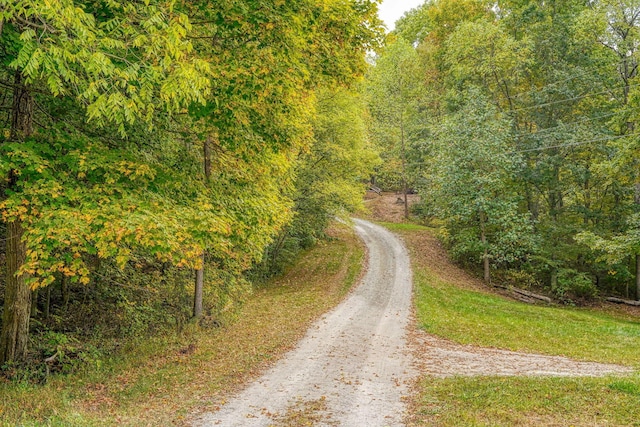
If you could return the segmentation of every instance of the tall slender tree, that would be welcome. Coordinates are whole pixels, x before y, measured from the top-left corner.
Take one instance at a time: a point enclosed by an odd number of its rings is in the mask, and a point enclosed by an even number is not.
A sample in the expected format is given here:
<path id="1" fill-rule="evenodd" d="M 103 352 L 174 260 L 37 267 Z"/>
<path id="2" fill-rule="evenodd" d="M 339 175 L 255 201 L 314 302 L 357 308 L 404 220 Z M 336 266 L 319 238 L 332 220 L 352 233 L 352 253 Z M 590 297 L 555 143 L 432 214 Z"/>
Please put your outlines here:
<path id="1" fill-rule="evenodd" d="M 398 38 L 386 46 L 386 48 L 376 60 L 370 71 L 367 86 L 367 91 L 372 118 L 371 129 L 373 138 L 383 151 L 383 159 L 389 169 L 394 168 L 399 163 L 400 187 L 403 195 L 404 211 L 405 219 L 409 216 L 407 195 L 409 182 L 409 178 L 407 169 L 408 152 L 411 134 L 419 114 L 419 107 L 422 95 L 421 75 L 419 67 L 418 57 L 414 48 L 402 38 Z"/>

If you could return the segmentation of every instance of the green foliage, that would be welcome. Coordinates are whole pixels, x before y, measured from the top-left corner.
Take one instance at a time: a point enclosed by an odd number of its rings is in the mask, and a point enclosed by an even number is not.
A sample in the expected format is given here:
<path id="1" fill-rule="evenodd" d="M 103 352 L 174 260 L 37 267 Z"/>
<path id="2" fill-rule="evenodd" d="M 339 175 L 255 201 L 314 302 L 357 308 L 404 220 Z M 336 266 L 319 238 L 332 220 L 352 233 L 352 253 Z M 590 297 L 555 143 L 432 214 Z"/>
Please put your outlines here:
<path id="1" fill-rule="evenodd" d="M 609 265 L 614 265 L 621 262 L 628 254 L 633 254 L 640 253 L 640 214 L 634 214 L 628 217 L 628 228 L 624 234 L 618 234 L 607 239 L 599 236 L 589 231 L 582 232 L 576 236 L 578 241 L 587 245 L 602 255 L 602 259 Z"/>
<path id="2" fill-rule="evenodd" d="M 364 183 L 373 172 L 373 168 L 379 161 L 367 138 L 364 121 L 364 107 L 360 95 L 342 88 L 319 90 L 317 94 L 316 115 L 313 125 L 314 134 L 313 143 L 308 151 L 300 154 L 295 169 L 296 181 L 292 198 L 295 202 L 293 219 L 265 253 L 262 265 L 257 268 L 262 274 L 277 273 L 303 249 L 311 247 L 316 241 L 325 237 L 325 229 L 335 217 L 348 220 L 349 215 L 361 209 L 365 188 Z"/>
<path id="3" fill-rule="evenodd" d="M 28 84 L 42 81 L 53 96 L 71 95 L 86 107 L 88 118 L 100 124 L 111 122 L 118 124 L 122 133 L 125 123 L 133 124 L 138 118 L 150 122 L 157 107 L 178 111 L 193 102 L 203 103 L 208 93 L 210 68 L 209 63 L 194 55 L 192 43 L 186 38 L 191 26 L 187 16 L 174 11 L 161 2 L 146 3 L 114 2 L 104 3 L 99 11 L 77 7 L 73 1 L 61 0 L 46 2 L 25 0 L 21 1 L 3 2 L 2 17 L 18 35 L 19 47 L 16 57 L 10 63 L 11 67 L 20 70 Z"/>
<path id="4" fill-rule="evenodd" d="M 417 43 L 422 41 L 429 34 L 431 25 L 428 14 L 430 9 L 429 4 L 426 2 L 421 5 L 405 13 L 395 24 L 395 32 L 402 38 L 412 43 Z"/>
<path id="5" fill-rule="evenodd" d="M 504 0 L 495 5 L 479 1 L 435 0 L 412 10 L 398 22 L 396 34 L 412 42 L 404 44 L 403 56 L 412 57 L 413 68 L 402 75 L 406 94 L 420 94 L 413 116 L 407 114 L 408 166 L 406 180 L 415 184 L 423 197 L 418 215 L 447 222 L 446 238 L 457 258 L 476 265 L 484 251 L 489 252 L 494 267 L 522 269 L 535 276 L 535 281 L 551 289 L 553 270 L 575 271 L 580 283 L 578 294 L 595 295 L 587 284 L 592 281 L 601 293 L 627 294 L 635 267 L 630 259 L 640 252 L 637 219 L 640 176 L 638 165 L 638 75 L 640 26 L 638 2 L 541 2 Z M 387 142 L 393 139 L 382 119 L 396 112 L 381 95 L 371 107 L 374 140 L 381 141 L 382 159 L 398 159 L 397 148 Z M 386 60 L 400 64 L 399 45 L 392 36 L 387 52 L 383 51 L 370 75 L 369 87 L 379 87 Z M 486 244 L 477 239 L 484 220 Z M 386 182 L 398 181 L 395 174 L 385 171 Z M 385 162 L 393 172 L 400 162 Z"/>
<path id="6" fill-rule="evenodd" d="M 381 153 L 382 163 L 376 170 L 376 183 L 384 189 L 397 191 L 413 186 L 413 181 L 409 177 L 407 164 L 410 156 L 410 147 L 415 140 L 420 118 L 419 113 L 423 93 L 420 83 L 418 57 L 412 46 L 402 38 L 391 40 L 376 60 L 375 66 L 371 66 L 365 88 L 370 114 L 369 131 L 372 140 Z"/>
<path id="7" fill-rule="evenodd" d="M 330 217 L 358 207 L 362 180 L 376 156 L 368 153 L 357 98 L 347 90 L 366 71 L 365 53 L 379 44 L 381 33 L 376 1 L 299 0 L 269 4 L 255 0 L 208 2 L 131 2 L 80 3 L 69 0 L 0 2 L 0 48 L 1 107 L 13 112 L 0 127 L 0 175 L 4 176 L 0 206 L 3 224 L 17 222 L 24 229 L 25 261 L 16 273 L 25 277 L 32 289 L 60 284 L 77 291 L 83 285 L 96 305 L 103 296 L 116 318 L 112 335 L 141 336 L 170 324 L 179 328 L 187 321 L 191 297 L 191 269 L 200 268 L 205 253 L 207 317 L 214 319 L 234 310 L 251 290 L 244 273 L 263 258 L 266 249 L 280 233 L 298 233 L 306 244 L 320 236 Z M 15 109 L 13 99 L 22 93 L 34 98 L 33 111 Z M 106 315 L 102 310 L 90 311 L 74 306 L 86 320 Z M 12 118 L 26 121 L 29 130 L 20 129 Z M 64 321 L 51 326 L 53 334 L 64 328 Z M 336 87 L 334 93 L 325 96 L 326 87 Z M 69 311 L 60 316 L 69 321 Z"/>
<path id="8" fill-rule="evenodd" d="M 263 226 L 280 227 L 288 217 L 274 215 L 286 206 L 286 201 L 271 198 L 255 190 L 234 201 L 217 198 L 217 192 L 230 188 L 229 177 L 220 169 L 218 188 L 207 188 L 203 182 L 169 168 L 160 161 L 169 161 L 166 153 L 160 158 L 147 151 L 109 149 L 81 139 L 66 140 L 65 155 L 51 151 L 45 143 L 2 145 L 8 159 L 7 168 L 20 170 L 30 179 L 20 182 L 20 190 L 1 202 L 5 221 L 17 217 L 30 226 L 26 234 L 28 249 L 23 271 L 35 277 L 33 286 L 42 286 L 52 282 L 55 273 L 59 272 L 84 283 L 88 282 L 90 272 L 86 265 L 86 257 L 114 258 L 121 267 L 130 260 L 135 248 L 146 251 L 153 259 L 181 266 L 195 266 L 199 255 L 205 247 L 215 256 L 233 258 L 242 264 L 243 259 L 259 258 L 268 236 L 257 238 L 256 231 L 241 225 L 262 222 Z M 262 173 L 268 173 L 277 167 L 277 158 L 273 158 L 273 165 Z"/>
<path id="9" fill-rule="evenodd" d="M 555 283 L 552 283 L 551 290 L 562 300 L 570 300 L 576 298 L 580 299 L 583 298 L 592 299 L 597 295 L 598 291 L 589 275 L 584 272 L 580 272 L 573 269 L 568 269 L 565 268 L 558 270 Z"/>
<path id="10" fill-rule="evenodd" d="M 510 265 L 526 259 L 534 249 L 535 242 L 531 235 L 531 225 L 526 216 L 518 212 L 519 197 L 512 180 L 516 170 L 523 164 L 518 155 L 510 152 L 509 135 L 510 122 L 501 115 L 476 91 L 471 90 L 462 108 L 456 113 L 444 119 L 434 131 L 425 176 L 427 182 L 422 193 L 432 213 L 446 221 L 446 240 L 451 246 L 453 254 L 457 259 L 479 260 L 486 249 L 495 265 Z M 481 233 L 485 233 L 486 243 L 481 242 Z"/>
<path id="11" fill-rule="evenodd" d="M 479 21 L 461 22 L 454 32 L 446 39 L 445 47 L 447 54 L 444 59 L 447 70 L 447 78 L 453 87 L 463 87 L 467 85 L 484 85 L 498 104 L 503 99 L 510 102 L 509 88 L 523 76 L 531 60 L 530 46 L 526 39 L 516 40 L 508 35 L 501 27 L 494 22 Z M 506 105 L 507 108 L 513 108 L 513 105 Z"/>

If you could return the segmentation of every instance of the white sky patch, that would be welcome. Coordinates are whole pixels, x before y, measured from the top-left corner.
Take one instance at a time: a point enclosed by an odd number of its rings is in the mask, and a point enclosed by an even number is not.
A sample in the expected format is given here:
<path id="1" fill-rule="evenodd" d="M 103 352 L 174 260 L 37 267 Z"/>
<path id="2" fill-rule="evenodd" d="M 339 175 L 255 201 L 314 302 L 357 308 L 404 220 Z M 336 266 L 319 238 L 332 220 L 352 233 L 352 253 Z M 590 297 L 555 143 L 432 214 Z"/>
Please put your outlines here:
<path id="1" fill-rule="evenodd" d="M 384 22 L 388 30 L 392 31 L 394 28 L 395 21 L 404 15 L 404 13 L 424 3 L 425 0 L 384 0 L 379 6 L 379 16 Z"/>

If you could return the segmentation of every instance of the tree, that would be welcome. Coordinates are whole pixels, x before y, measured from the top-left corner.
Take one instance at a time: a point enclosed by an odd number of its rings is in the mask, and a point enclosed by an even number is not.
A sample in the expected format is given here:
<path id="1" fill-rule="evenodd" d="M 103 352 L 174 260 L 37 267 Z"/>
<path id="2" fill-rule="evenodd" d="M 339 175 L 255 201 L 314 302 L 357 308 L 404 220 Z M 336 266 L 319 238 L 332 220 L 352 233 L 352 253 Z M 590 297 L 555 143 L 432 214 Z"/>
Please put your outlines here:
<path id="1" fill-rule="evenodd" d="M 253 0 L 215 2 L 189 2 L 184 7 L 194 23 L 194 31 L 190 36 L 195 40 L 197 50 L 212 62 L 212 92 L 205 105 L 191 108 L 191 117 L 201 131 L 199 137 L 205 163 L 208 156 L 225 156 L 242 160 L 242 185 L 222 185 L 218 179 L 206 179 L 208 186 L 216 189 L 221 198 L 233 198 L 241 194 L 256 193 L 248 205 L 266 206 L 257 225 L 264 237 L 255 249 L 260 255 L 272 238 L 279 234 L 279 242 L 291 229 L 323 227 L 324 219 L 317 224 L 302 224 L 318 218 L 301 215 L 290 198 L 294 192 L 296 171 L 315 140 L 312 134 L 312 123 L 314 119 L 314 91 L 326 85 L 350 86 L 365 70 L 364 53 L 375 45 L 380 34 L 375 2 L 344 0 L 336 1 L 296 0 L 269 5 Z M 204 271 L 198 270 L 196 274 L 194 316 L 199 311 Z M 219 163 L 213 168 L 230 173 L 239 173 L 225 170 L 238 165 Z M 298 212 L 296 223 L 281 231 L 281 226 L 289 221 L 294 212 Z M 280 162 L 265 165 L 261 159 L 278 156 Z M 274 215 L 283 218 L 284 222 L 269 221 Z M 331 213 L 331 204 L 322 208 Z M 312 193 L 323 191 L 311 187 Z M 214 140 L 207 139 L 216 134 Z"/>
<path id="2" fill-rule="evenodd" d="M 490 266 L 492 262 L 497 265 L 513 264 L 526 259 L 533 250 L 530 224 L 526 216 L 519 213 L 517 191 L 513 184 L 514 174 L 521 165 L 521 159 L 512 150 L 509 137 L 511 125 L 509 120 L 497 112 L 477 90 L 470 89 L 463 105 L 455 114 L 443 120 L 434 133 L 432 152 L 426 172 L 428 183 L 424 191 L 424 197 L 434 213 L 445 221 L 448 239 L 454 253 L 460 258 L 478 258 L 482 260 L 485 281 L 490 282 Z"/>
<path id="3" fill-rule="evenodd" d="M 595 2 L 580 15 L 580 37 L 591 43 L 586 45 L 605 58 L 610 54 L 614 58 L 607 63 L 610 69 L 614 67 L 620 83 L 616 95 L 616 101 L 613 107 L 614 114 L 610 124 L 611 131 L 619 136 L 608 143 L 610 154 L 600 161 L 599 168 L 609 179 L 627 189 L 627 199 L 631 204 L 627 211 L 620 230 L 599 230 L 599 234 L 589 230 L 579 233 L 579 240 L 589 245 L 593 249 L 603 254 L 608 265 L 619 264 L 624 255 L 633 254 L 635 261 L 635 298 L 640 301 L 640 247 L 638 237 L 638 214 L 640 210 L 640 177 L 638 157 L 640 147 L 637 136 L 637 109 L 639 94 L 635 80 L 638 74 L 640 31 L 640 3 L 634 1 L 612 2 L 607 0 Z"/>
<path id="4" fill-rule="evenodd" d="M 152 178 L 153 171 L 146 165 L 124 159 L 117 161 L 103 157 L 92 158 L 88 166 L 86 156 L 77 151 L 82 145 L 90 153 L 105 155 L 84 140 L 80 143 L 68 134 L 62 135 L 52 127 L 35 129 L 35 92 L 54 102 L 62 97 L 84 105 L 89 119 L 100 125 L 115 124 L 123 135 L 127 126 L 137 121 L 150 121 L 157 109 L 179 110 L 194 102 L 202 102 L 208 90 L 208 64 L 192 56 L 192 45 L 185 37 L 189 24 L 186 16 L 164 9 L 162 3 L 145 5 L 112 2 L 98 10 L 77 7 L 73 1 L 62 0 L 50 2 L 24 1 L 1 3 L 2 16 L 3 62 L 11 66 L 2 73 L 13 71 L 13 106 L 10 132 L 3 142 L 1 172 L 7 179 L 0 208 L 7 227 L 7 276 L 0 351 L 0 364 L 23 360 L 26 354 L 29 319 L 30 289 L 52 283 L 54 273 L 59 272 L 86 282 L 88 272 L 81 253 L 113 254 L 126 260 L 127 248 L 116 249 L 125 231 L 106 239 L 91 229 L 96 244 L 91 250 L 83 245 L 84 235 L 65 238 L 70 230 L 65 226 L 53 233 L 47 228 L 70 212 L 65 209 L 92 202 L 110 192 L 117 193 L 120 188 L 89 190 L 83 185 L 88 175 L 108 165 L 100 161 L 111 160 L 115 170 L 100 170 L 104 184 L 117 184 L 119 180 L 127 181 L 124 186 Z M 85 211 L 85 221 L 109 222 L 109 215 L 128 206 L 130 201 L 123 197 L 115 207 L 103 209 L 100 220 Z M 81 161 L 74 177 L 61 172 L 62 160 L 74 158 Z M 151 225 L 146 217 L 140 220 L 146 228 Z M 65 187 L 72 179 L 76 188 Z M 67 195 L 59 198 L 64 187 Z M 66 254 L 57 259 L 58 252 Z"/>
<path id="5" fill-rule="evenodd" d="M 399 38 L 387 45 L 371 69 L 368 77 L 367 88 L 368 100 L 372 118 L 372 134 L 379 147 L 384 149 L 383 159 L 393 166 L 393 159 L 398 159 L 400 164 L 400 183 L 404 199 L 405 219 L 409 216 L 407 196 L 409 178 L 407 171 L 407 156 L 408 146 L 413 124 L 417 120 L 420 101 L 422 96 L 420 80 L 421 76 L 417 55 L 413 47 L 403 39 Z"/>
<path id="6" fill-rule="evenodd" d="M 529 65 L 530 49 L 527 41 L 517 41 L 507 35 L 495 22 L 477 21 L 460 23 L 456 29 L 445 42 L 446 56 L 444 61 L 447 67 L 447 79 L 450 85 L 457 88 L 463 88 L 468 85 L 482 87 L 490 94 L 495 104 L 500 106 L 503 110 L 514 111 L 515 107 L 514 93 L 523 77 L 524 69 Z"/>
<path id="7" fill-rule="evenodd" d="M 29 289 L 50 285 L 58 274 L 81 283 L 91 282 L 95 260 L 109 259 L 122 268 L 138 258 L 203 271 L 205 261 L 213 266 L 206 278 L 228 288 L 243 281 L 242 273 L 263 256 L 264 249 L 291 218 L 295 159 L 311 144 L 314 91 L 322 85 L 350 85 L 365 69 L 364 55 L 380 35 L 375 1 L 332 1 L 300 0 L 269 5 L 255 0 L 168 4 L 160 2 L 94 4 L 60 0 L 51 2 L 21 1 L 0 3 L 3 47 L 1 73 L 15 75 L 12 96 L 17 106 L 9 133 L 2 135 L 0 172 L 9 178 L 0 209 L 8 229 L 7 242 L 21 243 L 10 247 L 10 282 L 6 288 L 1 363 L 23 360 L 26 349 Z M 200 314 L 204 277 L 199 274 L 194 300 L 194 314 Z"/>
<path id="8" fill-rule="evenodd" d="M 264 261 L 272 262 L 271 268 L 282 257 L 283 252 L 292 253 L 301 248 L 306 248 L 325 235 L 325 231 L 331 220 L 338 217 L 348 220 L 348 215 L 363 208 L 364 183 L 371 174 L 379 159 L 367 136 L 365 121 L 365 107 L 361 96 L 353 91 L 343 88 L 324 88 L 317 90 L 316 115 L 313 121 L 314 136 L 313 143 L 308 151 L 301 152 L 295 166 L 295 186 L 292 198 L 295 202 L 293 220 L 283 231 L 267 253 Z"/>

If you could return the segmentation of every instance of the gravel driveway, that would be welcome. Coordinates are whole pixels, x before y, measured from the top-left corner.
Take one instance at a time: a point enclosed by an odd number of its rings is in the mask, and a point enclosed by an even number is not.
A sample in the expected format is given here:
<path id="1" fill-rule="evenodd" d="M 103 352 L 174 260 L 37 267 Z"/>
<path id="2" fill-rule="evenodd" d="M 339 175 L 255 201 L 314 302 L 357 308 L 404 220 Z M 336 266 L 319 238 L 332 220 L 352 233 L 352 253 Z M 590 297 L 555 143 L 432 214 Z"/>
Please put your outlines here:
<path id="1" fill-rule="evenodd" d="M 412 290 L 410 265 L 406 250 L 398 238 L 385 229 L 366 221 L 355 220 L 356 230 L 366 244 L 368 252 L 368 268 L 362 281 L 346 300 L 314 324 L 299 345 L 259 379 L 224 405 L 218 412 L 206 414 L 194 425 L 203 426 L 243 426 L 303 425 L 303 420 L 311 420 L 315 426 L 368 427 L 402 425 L 405 408 L 403 397 L 408 391 L 408 383 L 411 377 L 412 360 L 406 344 L 407 327 L 409 323 Z"/>
<path id="2" fill-rule="evenodd" d="M 356 231 L 365 242 L 368 253 L 368 267 L 362 281 L 342 303 L 314 324 L 300 343 L 271 369 L 214 413 L 205 414 L 193 425 L 234 427 L 299 426 L 303 425 L 349 427 L 402 426 L 406 408 L 404 404 L 412 378 L 419 374 L 436 377 L 485 375 L 494 376 L 530 375 L 539 376 L 579 376 L 624 375 L 634 371 L 628 367 L 577 361 L 561 357 L 536 355 L 461 345 L 418 331 L 411 323 L 411 308 L 412 286 L 409 258 L 403 243 L 388 230 L 363 220 L 355 220 Z M 437 262 L 446 265 L 446 257 Z"/>

